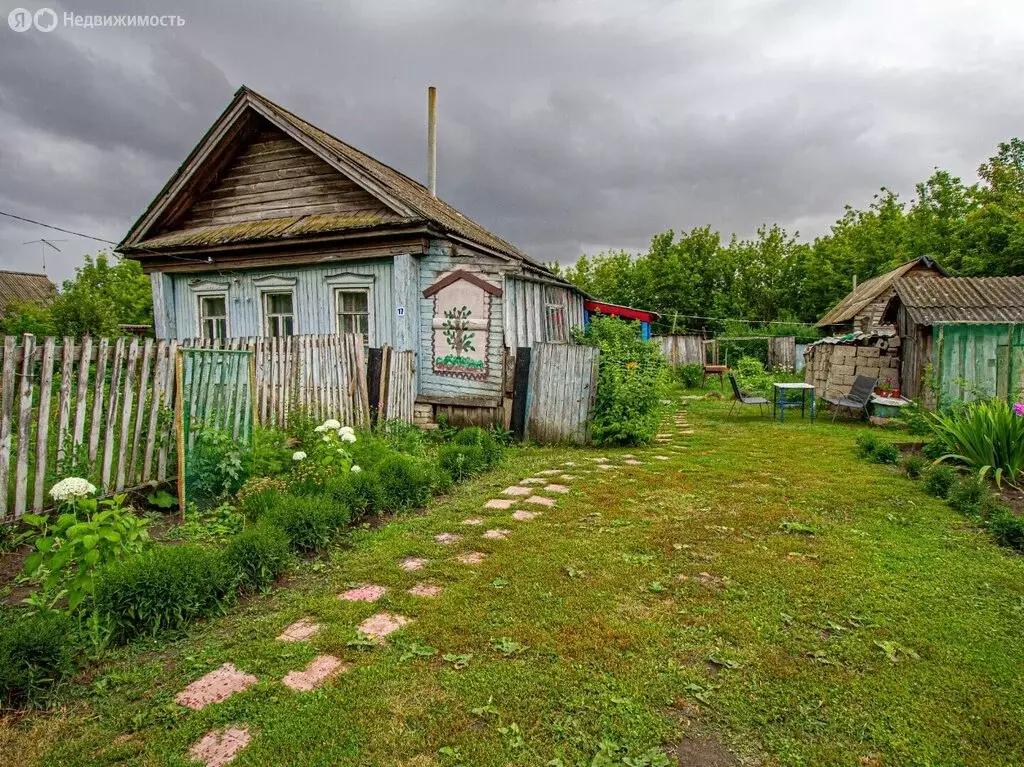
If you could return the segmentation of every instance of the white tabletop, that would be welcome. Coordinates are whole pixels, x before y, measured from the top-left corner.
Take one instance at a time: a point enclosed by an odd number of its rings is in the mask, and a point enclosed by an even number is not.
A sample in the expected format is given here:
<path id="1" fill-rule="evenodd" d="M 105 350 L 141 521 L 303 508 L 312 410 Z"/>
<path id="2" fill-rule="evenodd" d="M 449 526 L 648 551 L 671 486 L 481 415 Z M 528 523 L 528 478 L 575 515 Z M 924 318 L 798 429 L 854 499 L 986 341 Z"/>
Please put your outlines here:
<path id="1" fill-rule="evenodd" d="M 814 389 L 813 385 L 806 383 L 774 383 L 774 387 L 780 389 Z"/>

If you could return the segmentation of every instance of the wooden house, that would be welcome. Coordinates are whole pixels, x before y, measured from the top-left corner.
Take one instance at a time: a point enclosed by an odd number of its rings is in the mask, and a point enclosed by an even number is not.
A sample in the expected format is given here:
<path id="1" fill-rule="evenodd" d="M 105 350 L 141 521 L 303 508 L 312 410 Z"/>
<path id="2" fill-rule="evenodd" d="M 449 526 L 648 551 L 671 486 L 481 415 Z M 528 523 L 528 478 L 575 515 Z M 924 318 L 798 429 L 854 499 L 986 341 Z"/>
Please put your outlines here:
<path id="1" fill-rule="evenodd" d="M 0 270 L 0 317 L 4 316 L 10 306 L 20 303 L 32 303 L 47 307 L 57 295 L 56 287 L 45 274 Z"/>
<path id="2" fill-rule="evenodd" d="M 826 335 L 837 336 L 853 332 L 870 333 L 891 328 L 882 321 L 882 315 L 891 298 L 895 295 L 896 285 L 903 279 L 911 275 L 928 277 L 946 276 L 945 270 L 930 257 L 925 256 L 905 263 L 889 272 L 867 280 L 858 285 L 816 324 Z"/>
<path id="3" fill-rule="evenodd" d="M 177 339 L 360 333 L 366 345 L 415 352 L 417 411 L 427 421 L 441 408 L 455 421 L 475 407 L 475 421 L 501 419 L 510 385 L 508 360 L 518 347 L 569 341 L 571 329 L 584 325 L 584 294 L 514 246 L 452 208 L 418 182 L 323 131 L 247 87 L 242 88 L 117 247 L 120 253 L 139 262 L 152 279 L 156 337 Z"/>
<path id="4" fill-rule="evenodd" d="M 899 281 L 883 315 L 883 322 L 894 323 L 901 341 L 901 375 L 904 395 L 942 406 L 957 400 L 969 400 L 979 393 L 1005 398 L 1018 396 L 1024 387 L 1024 276 L 981 278 L 959 277 L 936 280 L 915 275 Z"/>

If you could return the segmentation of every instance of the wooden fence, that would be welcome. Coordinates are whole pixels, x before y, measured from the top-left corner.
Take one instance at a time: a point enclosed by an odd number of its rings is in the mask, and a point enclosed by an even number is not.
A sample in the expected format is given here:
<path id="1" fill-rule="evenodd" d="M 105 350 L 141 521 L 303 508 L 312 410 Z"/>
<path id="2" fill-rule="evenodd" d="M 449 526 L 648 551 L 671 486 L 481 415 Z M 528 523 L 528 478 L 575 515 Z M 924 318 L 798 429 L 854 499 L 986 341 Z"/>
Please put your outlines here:
<path id="1" fill-rule="evenodd" d="M 697 335 L 667 335 L 651 338 L 659 346 L 668 364 L 673 367 L 689 364 L 705 365 L 705 354 L 704 339 Z"/>
<path id="2" fill-rule="evenodd" d="M 590 441 L 590 423 L 597 387 L 600 351 L 597 347 L 568 344 L 536 344 L 532 350 L 526 411 L 526 432 L 530 439 L 540 442 L 573 443 L 584 444 Z"/>
<path id="3" fill-rule="evenodd" d="M 412 424 L 413 414 L 416 392 L 415 357 L 412 351 L 395 352 L 388 346 L 383 347 L 379 411 L 379 420 L 398 420 Z"/>

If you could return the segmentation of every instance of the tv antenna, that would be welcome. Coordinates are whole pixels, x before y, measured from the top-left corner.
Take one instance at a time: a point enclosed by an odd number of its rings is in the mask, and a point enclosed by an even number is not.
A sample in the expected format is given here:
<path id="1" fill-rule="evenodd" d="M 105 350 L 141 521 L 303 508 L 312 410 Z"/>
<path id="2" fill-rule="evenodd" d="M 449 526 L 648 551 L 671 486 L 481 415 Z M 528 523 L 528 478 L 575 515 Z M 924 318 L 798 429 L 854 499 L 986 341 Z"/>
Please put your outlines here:
<path id="1" fill-rule="evenodd" d="M 62 252 L 60 248 L 55 245 L 56 242 L 67 242 L 67 239 L 53 239 L 41 238 L 36 240 L 25 242 L 24 245 L 33 244 L 40 244 L 42 253 L 42 269 L 44 274 L 46 274 L 46 258 L 47 246 L 58 252 Z"/>

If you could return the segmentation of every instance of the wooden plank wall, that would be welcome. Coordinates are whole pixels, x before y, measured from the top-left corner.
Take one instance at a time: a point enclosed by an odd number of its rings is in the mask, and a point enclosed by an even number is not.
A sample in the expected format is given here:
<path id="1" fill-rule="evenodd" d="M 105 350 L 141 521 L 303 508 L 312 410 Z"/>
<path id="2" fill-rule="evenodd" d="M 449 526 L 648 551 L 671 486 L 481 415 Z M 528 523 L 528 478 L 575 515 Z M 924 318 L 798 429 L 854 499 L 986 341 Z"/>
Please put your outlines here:
<path id="1" fill-rule="evenodd" d="M 1013 400 L 1019 393 L 1022 372 L 1016 366 L 1024 357 L 1024 335 L 1016 324 L 1003 324 L 963 323 L 935 326 L 932 333 L 935 346 L 934 356 L 940 393 L 939 407 L 947 407 L 957 401 L 970 401 L 980 394 Z"/>
<path id="2" fill-rule="evenodd" d="M 584 444 L 590 441 L 591 415 L 596 395 L 600 352 L 596 347 L 567 344 L 543 344 L 535 344 L 533 349 L 527 402 L 527 435 L 529 439 L 543 443 L 569 443 Z"/>
<path id="3" fill-rule="evenodd" d="M 379 418 L 385 420 L 398 420 L 409 424 L 413 423 L 413 413 L 416 395 L 415 356 L 413 351 L 391 352 L 384 354 L 386 364 L 382 368 L 382 377 L 386 377 L 386 390 L 382 385 L 382 401 L 384 406 Z"/>
<path id="4" fill-rule="evenodd" d="M 689 364 L 705 364 L 704 339 L 698 335 L 675 334 L 675 335 L 656 336 L 651 339 L 659 345 L 667 362 L 671 366 L 679 366 Z"/>
<path id="5" fill-rule="evenodd" d="M 62 339 L 25 337 L 4 337 L 0 385 L 0 522 L 14 521 L 28 511 L 37 511 L 50 507 L 49 488 L 65 476 L 83 476 L 108 493 L 117 492 L 149 482 L 166 480 L 175 467 L 168 459 L 172 424 L 168 413 L 173 407 L 173 363 L 178 343 L 148 339 Z"/>
<path id="6" fill-rule="evenodd" d="M 796 337 L 774 337 L 768 341 L 768 367 L 772 370 L 785 370 L 793 373 L 796 368 Z"/>

